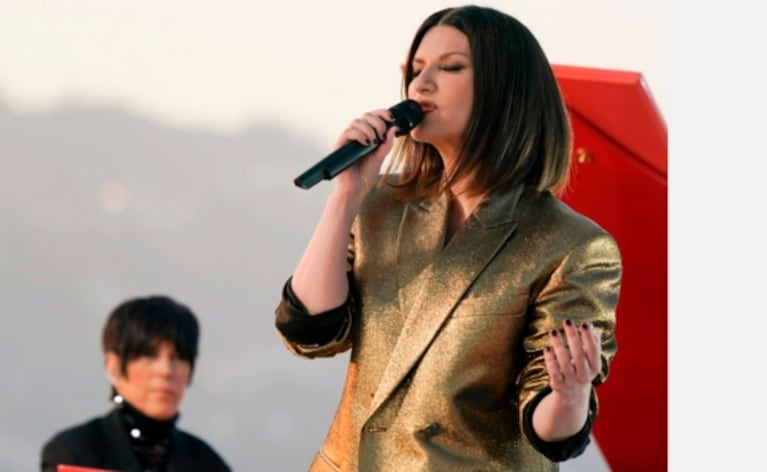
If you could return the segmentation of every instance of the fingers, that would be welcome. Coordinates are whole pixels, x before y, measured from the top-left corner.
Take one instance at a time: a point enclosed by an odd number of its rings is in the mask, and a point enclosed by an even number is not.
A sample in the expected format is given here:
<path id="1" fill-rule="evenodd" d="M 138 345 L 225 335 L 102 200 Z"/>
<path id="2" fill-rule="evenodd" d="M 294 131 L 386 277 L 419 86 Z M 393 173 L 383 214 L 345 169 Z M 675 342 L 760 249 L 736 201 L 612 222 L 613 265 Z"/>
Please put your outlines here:
<path id="1" fill-rule="evenodd" d="M 577 373 L 578 373 L 573 362 L 572 363 L 571 355 L 568 351 L 568 348 L 565 344 L 562 334 L 555 330 L 550 331 L 550 339 L 553 353 L 556 358 L 559 367 L 559 371 L 564 375 L 565 379 L 574 379 Z M 565 329 L 565 335 L 567 334 Z"/>
<path id="2" fill-rule="evenodd" d="M 588 362 L 595 374 L 598 374 L 601 370 L 601 345 L 598 334 L 590 322 L 584 322 L 581 326 L 581 335 L 583 342 L 583 348 Z"/>
<path id="3" fill-rule="evenodd" d="M 389 135 L 388 131 L 389 125 L 393 120 L 393 118 L 388 110 L 381 109 L 369 112 L 352 121 L 348 128 L 342 133 L 337 142 L 337 148 L 349 142 L 355 141 L 365 146 L 380 144 L 388 139 Z"/>
<path id="4" fill-rule="evenodd" d="M 552 389 L 557 386 L 575 383 L 583 384 L 591 382 L 601 370 L 601 347 L 598 336 L 591 323 L 585 322 L 578 327 L 568 319 L 563 322 L 563 331 L 553 330 L 549 333 L 551 347 L 544 350 L 544 360 L 551 379 Z"/>
<path id="5" fill-rule="evenodd" d="M 565 379 L 561 371 L 556 357 L 553 352 L 552 348 L 549 346 L 545 346 L 543 354 L 544 360 L 550 381 L 550 385 L 553 390 L 560 390 L 564 387 Z"/>
<path id="6" fill-rule="evenodd" d="M 344 195 L 358 200 L 374 187 L 380 176 L 380 167 L 394 144 L 394 136 L 397 128 L 391 125 L 393 117 L 388 109 L 381 109 L 371 111 L 352 121 L 339 137 L 336 143 L 336 150 L 349 143 L 354 142 L 370 148 L 370 152 L 358 162 L 341 172 L 335 180 L 335 191 Z"/>
<path id="7" fill-rule="evenodd" d="M 570 319 L 566 319 L 563 324 L 569 350 L 569 357 L 568 362 L 572 367 L 572 373 L 578 382 L 583 383 L 590 381 L 592 377 L 591 368 L 588 361 L 586 352 L 584 350 L 580 336 L 574 324 Z"/>

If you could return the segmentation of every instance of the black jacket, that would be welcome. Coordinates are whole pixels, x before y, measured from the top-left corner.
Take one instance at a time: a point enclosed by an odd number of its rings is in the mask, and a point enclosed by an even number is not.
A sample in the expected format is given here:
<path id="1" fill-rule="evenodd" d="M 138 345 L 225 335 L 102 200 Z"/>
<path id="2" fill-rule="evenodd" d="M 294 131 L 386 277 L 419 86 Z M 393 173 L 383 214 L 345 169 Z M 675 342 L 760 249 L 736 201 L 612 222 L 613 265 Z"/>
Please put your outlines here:
<path id="1" fill-rule="evenodd" d="M 105 416 L 96 418 L 58 433 L 45 444 L 41 452 L 41 470 L 45 472 L 55 472 L 57 465 L 64 464 L 131 472 L 142 472 L 139 463 L 132 450 L 130 439 L 117 410 L 113 411 Z M 167 472 L 192 472 L 196 471 L 215 472 L 227 472 L 231 470 L 221 457 L 204 441 L 174 427 Z"/>

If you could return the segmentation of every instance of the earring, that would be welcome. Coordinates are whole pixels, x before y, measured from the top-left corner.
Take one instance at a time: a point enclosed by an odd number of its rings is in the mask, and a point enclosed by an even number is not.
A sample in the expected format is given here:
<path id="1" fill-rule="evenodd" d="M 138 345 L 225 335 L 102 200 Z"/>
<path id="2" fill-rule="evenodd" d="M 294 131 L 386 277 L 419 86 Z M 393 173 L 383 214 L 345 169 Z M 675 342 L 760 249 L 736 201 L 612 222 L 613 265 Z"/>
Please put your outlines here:
<path id="1" fill-rule="evenodd" d="M 118 406 L 122 406 L 123 402 L 124 404 L 124 399 L 119 393 L 115 393 L 112 399 L 113 403 Z"/>

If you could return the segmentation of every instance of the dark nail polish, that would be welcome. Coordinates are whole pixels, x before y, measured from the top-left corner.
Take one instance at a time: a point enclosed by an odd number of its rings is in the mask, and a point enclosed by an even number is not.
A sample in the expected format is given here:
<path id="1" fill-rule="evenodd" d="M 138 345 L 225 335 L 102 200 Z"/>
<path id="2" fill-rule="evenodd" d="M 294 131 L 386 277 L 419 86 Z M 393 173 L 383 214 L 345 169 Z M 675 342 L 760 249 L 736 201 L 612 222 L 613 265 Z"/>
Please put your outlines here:
<path id="1" fill-rule="evenodd" d="M 553 330 L 550 332 L 551 336 L 555 336 L 554 337 L 558 336 L 558 332 L 555 330 Z"/>
<path id="2" fill-rule="evenodd" d="M 546 352 L 551 352 L 551 347 L 549 346 L 547 346 L 544 348 Z"/>
<path id="3" fill-rule="evenodd" d="M 585 331 L 588 331 L 589 329 L 589 323 L 587 322 L 585 322 L 581 324 L 581 328 Z"/>
<path id="4" fill-rule="evenodd" d="M 565 320 L 565 324 L 568 326 L 572 326 L 573 323 L 571 319 L 570 320 L 569 318 Z"/>

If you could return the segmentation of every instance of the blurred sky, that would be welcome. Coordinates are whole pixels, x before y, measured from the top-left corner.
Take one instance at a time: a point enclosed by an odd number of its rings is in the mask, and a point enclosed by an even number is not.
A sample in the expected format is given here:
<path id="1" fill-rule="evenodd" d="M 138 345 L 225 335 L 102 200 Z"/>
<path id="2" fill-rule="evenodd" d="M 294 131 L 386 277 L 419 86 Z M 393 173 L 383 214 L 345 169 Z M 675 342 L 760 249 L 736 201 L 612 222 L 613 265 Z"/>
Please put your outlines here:
<path id="1" fill-rule="evenodd" d="M 399 101 L 399 68 L 415 29 L 428 14 L 443 7 L 463 4 L 441 0 L 390 0 L 386 1 L 328 0 L 259 1 L 231 0 L 204 2 L 173 0 L 154 1 L 74 0 L 55 2 L 45 0 L 0 0 L 0 100 L 18 111 L 45 110 L 60 104 L 109 104 L 122 107 L 167 125 L 231 133 L 255 122 L 270 122 L 298 130 L 321 145 L 330 145 L 349 121 L 368 109 L 388 107 Z M 478 3 L 503 10 L 525 23 L 538 38 L 552 63 L 636 71 L 642 73 L 663 115 L 667 106 L 668 2 L 660 0 L 631 1 L 625 0 L 509 0 Z"/>

